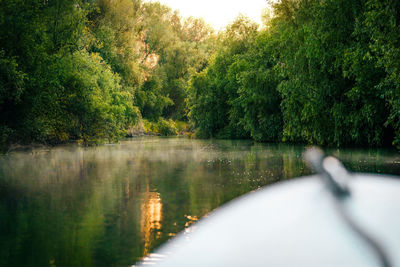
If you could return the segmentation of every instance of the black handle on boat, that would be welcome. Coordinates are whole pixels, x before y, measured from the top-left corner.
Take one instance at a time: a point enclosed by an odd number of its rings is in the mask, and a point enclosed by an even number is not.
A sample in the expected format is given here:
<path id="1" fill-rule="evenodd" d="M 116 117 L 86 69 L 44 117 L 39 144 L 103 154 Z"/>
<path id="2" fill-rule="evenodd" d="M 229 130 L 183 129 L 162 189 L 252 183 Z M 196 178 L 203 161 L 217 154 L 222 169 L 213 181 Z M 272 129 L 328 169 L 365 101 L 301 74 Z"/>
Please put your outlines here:
<path id="1" fill-rule="evenodd" d="M 309 163 L 316 173 L 317 172 L 322 177 L 330 190 L 336 197 L 345 197 L 350 195 L 350 190 L 348 187 L 347 182 L 349 175 L 347 171 L 341 163 L 340 161 L 333 157 L 325 157 L 324 153 L 320 149 L 316 148 L 310 148 L 305 152 L 304 156 L 305 160 Z"/>
<path id="2" fill-rule="evenodd" d="M 351 176 L 338 159 L 330 156 L 326 157 L 320 149 L 314 147 L 307 150 L 304 154 L 304 158 L 321 177 L 328 186 L 329 189 L 333 194 L 336 200 L 337 208 L 340 215 L 353 231 L 363 239 L 374 251 L 381 264 L 382 267 L 391 267 L 392 265 L 389 259 L 388 254 L 380 242 L 374 238 L 371 234 L 364 230 L 360 224 L 348 213 L 344 206 L 344 200 L 351 196 L 349 187 L 348 186 L 348 181 Z"/>

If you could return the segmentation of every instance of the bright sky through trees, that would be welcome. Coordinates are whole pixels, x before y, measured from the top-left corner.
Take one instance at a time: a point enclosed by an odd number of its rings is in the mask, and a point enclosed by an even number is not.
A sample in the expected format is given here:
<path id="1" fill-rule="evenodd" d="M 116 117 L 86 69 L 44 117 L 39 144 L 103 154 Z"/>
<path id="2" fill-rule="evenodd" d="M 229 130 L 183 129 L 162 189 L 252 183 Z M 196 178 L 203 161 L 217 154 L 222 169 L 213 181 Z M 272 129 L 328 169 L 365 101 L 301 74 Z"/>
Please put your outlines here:
<path id="1" fill-rule="evenodd" d="M 203 0 L 199 1 L 189 0 L 159 0 L 159 2 L 179 11 L 182 16 L 186 17 L 191 16 L 204 18 L 206 22 L 214 27 L 214 29 L 218 30 L 232 22 L 240 13 L 247 16 L 252 20 L 260 24 L 261 24 L 261 14 L 263 9 L 267 7 L 267 0 Z"/>

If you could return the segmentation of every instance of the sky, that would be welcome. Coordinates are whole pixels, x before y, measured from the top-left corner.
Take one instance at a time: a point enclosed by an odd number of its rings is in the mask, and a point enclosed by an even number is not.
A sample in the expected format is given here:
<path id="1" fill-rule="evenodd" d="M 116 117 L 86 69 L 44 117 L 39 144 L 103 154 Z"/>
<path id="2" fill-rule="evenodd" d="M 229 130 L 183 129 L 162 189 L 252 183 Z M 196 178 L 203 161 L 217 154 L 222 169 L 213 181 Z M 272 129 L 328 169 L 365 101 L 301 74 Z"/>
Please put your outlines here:
<path id="1" fill-rule="evenodd" d="M 267 0 L 190 0 L 158 0 L 161 3 L 166 5 L 174 9 L 179 10 L 181 15 L 185 17 L 193 16 L 196 17 L 201 17 L 216 30 L 221 30 L 235 19 L 240 13 L 249 17 L 251 20 L 261 24 L 261 14 L 263 9 L 267 7 Z M 152 0 L 153 3 L 157 0 Z"/>

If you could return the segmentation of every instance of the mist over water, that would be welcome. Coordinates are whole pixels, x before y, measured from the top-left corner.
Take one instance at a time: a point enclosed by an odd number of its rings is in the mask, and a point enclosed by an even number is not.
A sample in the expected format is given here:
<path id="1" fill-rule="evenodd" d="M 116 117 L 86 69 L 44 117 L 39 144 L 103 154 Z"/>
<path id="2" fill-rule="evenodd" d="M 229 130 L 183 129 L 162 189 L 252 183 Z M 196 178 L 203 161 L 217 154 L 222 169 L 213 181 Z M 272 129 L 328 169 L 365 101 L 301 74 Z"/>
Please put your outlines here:
<path id="1" fill-rule="evenodd" d="M 0 156 L 0 266 L 129 266 L 181 231 L 189 227 L 200 218 L 230 200 L 266 185 L 311 173 L 302 160 L 303 146 L 276 144 L 256 144 L 250 141 L 212 140 L 194 140 L 183 138 L 144 137 L 127 140 L 118 144 L 95 147 L 63 146 L 45 149 L 34 149 L 23 152 L 14 152 Z M 393 150 L 331 150 L 327 152 L 339 157 L 350 170 L 400 174 L 400 155 Z"/>

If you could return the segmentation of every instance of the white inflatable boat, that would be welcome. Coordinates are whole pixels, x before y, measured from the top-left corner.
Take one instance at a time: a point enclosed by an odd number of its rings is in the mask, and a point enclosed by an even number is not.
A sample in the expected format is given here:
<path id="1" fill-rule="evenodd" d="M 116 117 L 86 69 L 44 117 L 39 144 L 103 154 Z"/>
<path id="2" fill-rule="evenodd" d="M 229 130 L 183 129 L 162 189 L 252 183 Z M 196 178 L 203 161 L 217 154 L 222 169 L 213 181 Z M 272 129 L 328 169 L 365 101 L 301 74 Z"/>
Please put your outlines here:
<path id="1" fill-rule="evenodd" d="M 207 217 L 192 226 L 190 233 L 181 233 L 144 259 L 138 266 L 180 267 L 211 267 L 258 266 L 267 267 L 290 266 L 321 267 L 336 266 L 361 267 L 378 266 L 400 266 L 400 177 L 347 172 L 337 159 L 330 157 L 324 157 L 318 149 L 311 149 L 306 154 L 306 159 L 318 174 L 276 184 L 243 196 L 214 211 Z"/>

